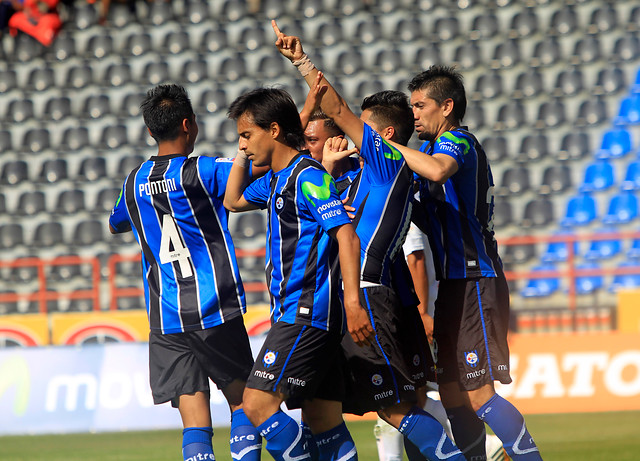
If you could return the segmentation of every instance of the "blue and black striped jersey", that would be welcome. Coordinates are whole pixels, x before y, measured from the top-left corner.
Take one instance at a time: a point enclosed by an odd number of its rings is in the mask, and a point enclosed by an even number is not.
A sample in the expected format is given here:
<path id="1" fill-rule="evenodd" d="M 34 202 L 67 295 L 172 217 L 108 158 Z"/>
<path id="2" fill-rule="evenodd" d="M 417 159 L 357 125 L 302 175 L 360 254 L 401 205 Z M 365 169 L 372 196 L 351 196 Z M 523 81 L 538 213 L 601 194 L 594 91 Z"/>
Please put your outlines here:
<path id="1" fill-rule="evenodd" d="M 392 264 L 401 251 L 410 223 L 412 200 L 413 174 L 399 151 L 388 143 L 374 130 L 365 123 L 360 154 L 364 160 L 364 166 L 347 191 L 342 194 L 349 197 L 348 204 L 357 209 L 353 223 L 361 243 L 361 280 L 390 286 L 390 272 Z"/>
<path id="2" fill-rule="evenodd" d="M 275 173 L 271 171 L 248 186 L 243 193 L 245 199 L 251 203 L 268 210 L 268 220 L 266 254 L 267 281 L 271 296 L 271 321 L 308 325 L 328 331 L 345 331 L 346 324 L 344 311 L 340 297 L 341 292 L 340 275 L 338 264 L 338 246 L 328 234 L 330 230 L 350 222 L 338 195 L 334 181 L 321 165 L 303 152 L 295 157 L 287 167 Z"/>
<path id="3" fill-rule="evenodd" d="M 110 224 L 117 233 L 132 230 L 141 248 L 145 297 L 151 330 L 165 334 L 197 330 L 213 327 L 244 313 L 246 308 L 243 287 L 228 226 L 228 213 L 222 203 L 227 181 L 232 164 L 231 160 L 204 156 L 188 157 L 177 155 L 152 157 L 132 171 L 125 180 L 123 188 L 109 219 Z"/>
<path id="4" fill-rule="evenodd" d="M 494 234 L 492 221 L 494 202 L 493 190 L 494 184 L 490 167 L 485 153 L 477 139 L 464 128 L 456 128 L 441 135 L 435 142 L 422 144 L 421 150 L 429 155 L 444 154 L 453 157 L 457 162 L 459 170 L 442 185 L 437 184 L 424 179 L 420 180 L 420 201 L 425 214 L 426 220 L 419 224 L 427 234 L 434 257 L 437 280 L 479 277 L 496 277 L 496 271 L 502 264 L 499 256 Z"/>

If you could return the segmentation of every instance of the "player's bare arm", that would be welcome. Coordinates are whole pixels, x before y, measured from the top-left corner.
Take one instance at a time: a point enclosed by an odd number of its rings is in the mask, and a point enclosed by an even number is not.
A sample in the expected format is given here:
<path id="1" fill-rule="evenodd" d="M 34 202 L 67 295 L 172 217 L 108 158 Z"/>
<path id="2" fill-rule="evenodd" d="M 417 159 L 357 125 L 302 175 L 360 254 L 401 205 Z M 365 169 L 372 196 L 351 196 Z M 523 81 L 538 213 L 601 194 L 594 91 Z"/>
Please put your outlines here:
<path id="1" fill-rule="evenodd" d="M 340 161 L 358 152 L 357 148 L 348 149 L 348 140 L 341 136 L 327 138 L 323 148 L 323 155 L 322 164 L 329 174 L 336 178 L 335 169 Z"/>
<path id="2" fill-rule="evenodd" d="M 301 41 L 299 37 L 285 35 L 279 28 L 273 19 L 272 26 L 277 37 L 275 44 L 280 53 L 298 67 L 305 80 L 311 89 L 318 88 L 318 92 L 325 86 L 326 90 L 321 100 L 321 108 L 353 141 L 356 147 L 360 148 L 365 124 L 351 111 L 346 102 L 335 90 L 320 71 L 312 64 L 304 52 Z"/>
<path id="3" fill-rule="evenodd" d="M 258 208 L 249 202 L 244 198 L 243 193 L 250 180 L 249 169 L 249 160 L 243 150 L 239 150 L 229 174 L 223 204 L 225 208 L 231 211 L 236 212 L 246 211 Z"/>
<path id="4" fill-rule="evenodd" d="M 439 184 L 443 184 L 454 174 L 458 171 L 458 165 L 455 159 L 448 155 L 442 154 L 428 155 L 415 149 L 404 146 L 392 141 L 387 141 L 400 151 L 411 170 L 426 179 Z"/>
<path id="5" fill-rule="evenodd" d="M 327 87 L 325 86 L 323 87 L 315 85 L 314 87 L 310 88 L 302 110 L 300 113 L 301 122 L 303 129 L 306 129 L 312 114 L 318 110 L 321 106 L 321 101 L 323 96 L 326 91 Z"/>
<path id="6" fill-rule="evenodd" d="M 418 308 L 427 337 L 431 344 L 433 341 L 433 319 L 428 313 L 429 286 L 425 263 L 425 256 L 423 250 L 417 250 L 406 256 L 407 264 L 409 268 L 417 295 L 419 300 Z"/>
<path id="7" fill-rule="evenodd" d="M 344 224 L 331 231 L 331 236 L 338 242 L 339 248 L 339 259 L 344 287 L 344 305 L 347 318 L 348 330 L 355 343 L 361 346 L 369 346 L 374 335 L 372 327 L 365 308 L 361 306 L 359 298 L 360 270 L 360 241 L 353 228 L 350 224 Z"/>

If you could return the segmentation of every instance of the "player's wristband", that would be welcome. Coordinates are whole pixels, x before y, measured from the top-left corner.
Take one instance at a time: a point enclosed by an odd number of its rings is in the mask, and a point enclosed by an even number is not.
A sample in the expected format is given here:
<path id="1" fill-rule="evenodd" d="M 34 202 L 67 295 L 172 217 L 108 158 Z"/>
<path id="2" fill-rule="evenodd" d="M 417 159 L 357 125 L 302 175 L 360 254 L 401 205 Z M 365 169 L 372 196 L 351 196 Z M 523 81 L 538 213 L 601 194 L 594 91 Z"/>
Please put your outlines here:
<path id="1" fill-rule="evenodd" d="M 311 62 L 306 52 L 301 58 L 292 62 L 294 66 L 296 66 L 301 75 L 305 78 L 314 68 L 315 70 L 315 65 Z"/>
<path id="2" fill-rule="evenodd" d="M 244 168 L 248 167 L 250 163 L 245 151 L 243 150 L 238 150 L 238 152 L 234 160 L 234 163 L 238 165 L 239 167 Z"/>

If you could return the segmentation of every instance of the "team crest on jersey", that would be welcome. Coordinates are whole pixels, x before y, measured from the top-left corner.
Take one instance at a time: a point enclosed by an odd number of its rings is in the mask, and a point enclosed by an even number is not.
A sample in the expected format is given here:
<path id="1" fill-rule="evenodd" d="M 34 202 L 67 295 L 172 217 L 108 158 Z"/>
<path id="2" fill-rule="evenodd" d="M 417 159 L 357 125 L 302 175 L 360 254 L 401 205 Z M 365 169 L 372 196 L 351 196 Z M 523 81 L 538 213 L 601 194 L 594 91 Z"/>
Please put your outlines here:
<path id="1" fill-rule="evenodd" d="M 474 367 L 476 367 L 478 363 L 478 359 L 477 350 L 475 350 L 468 352 L 464 352 L 464 356 L 465 360 L 469 366 Z"/>
<path id="2" fill-rule="evenodd" d="M 371 378 L 372 383 L 377 386 L 378 386 L 382 385 L 383 381 L 383 379 L 381 375 L 376 373 Z"/>
<path id="3" fill-rule="evenodd" d="M 266 368 L 270 367 L 275 362 L 277 358 L 278 352 L 272 351 L 267 349 L 263 358 L 263 366 Z"/>
<path id="4" fill-rule="evenodd" d="M 413 358 L 413 364 L 414 366 L 418 366 L 420 363 L 420 358 L 418 354 L 415 354 Z"/>
<path id="5" fill-rule="evenodd" d="M 276 209 L 278 210 L 282 210 L 284 206 L 285 200 L 284 202 L 284 197 L 281 195 L 276 195 L 275 204 Z"/>

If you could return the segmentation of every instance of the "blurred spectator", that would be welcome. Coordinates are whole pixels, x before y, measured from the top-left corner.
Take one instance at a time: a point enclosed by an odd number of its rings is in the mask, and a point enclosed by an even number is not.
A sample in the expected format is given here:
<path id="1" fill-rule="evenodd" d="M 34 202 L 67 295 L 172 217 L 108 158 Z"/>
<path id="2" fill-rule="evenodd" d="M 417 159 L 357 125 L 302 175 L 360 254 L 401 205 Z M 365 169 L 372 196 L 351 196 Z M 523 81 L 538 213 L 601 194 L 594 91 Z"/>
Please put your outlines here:
<path id="1" fill-rule="evenodd" d="M 0 36 L 8 27 L 8 23 L 11 16 L 17 11 L 21 10 L 23 6 L 21 0 L 0 0 Z"/>
<path id="2" fill-rule="evenodd" d="M 19 30 L 33 37 L 45 46 L 51 45 L 57 33 L 63 25 L 57 11 L 58 0 L 24 0 L 23 9 L 14 13 L 9 20 L 8 24 L 11 35 L 15 36 Z"/>

